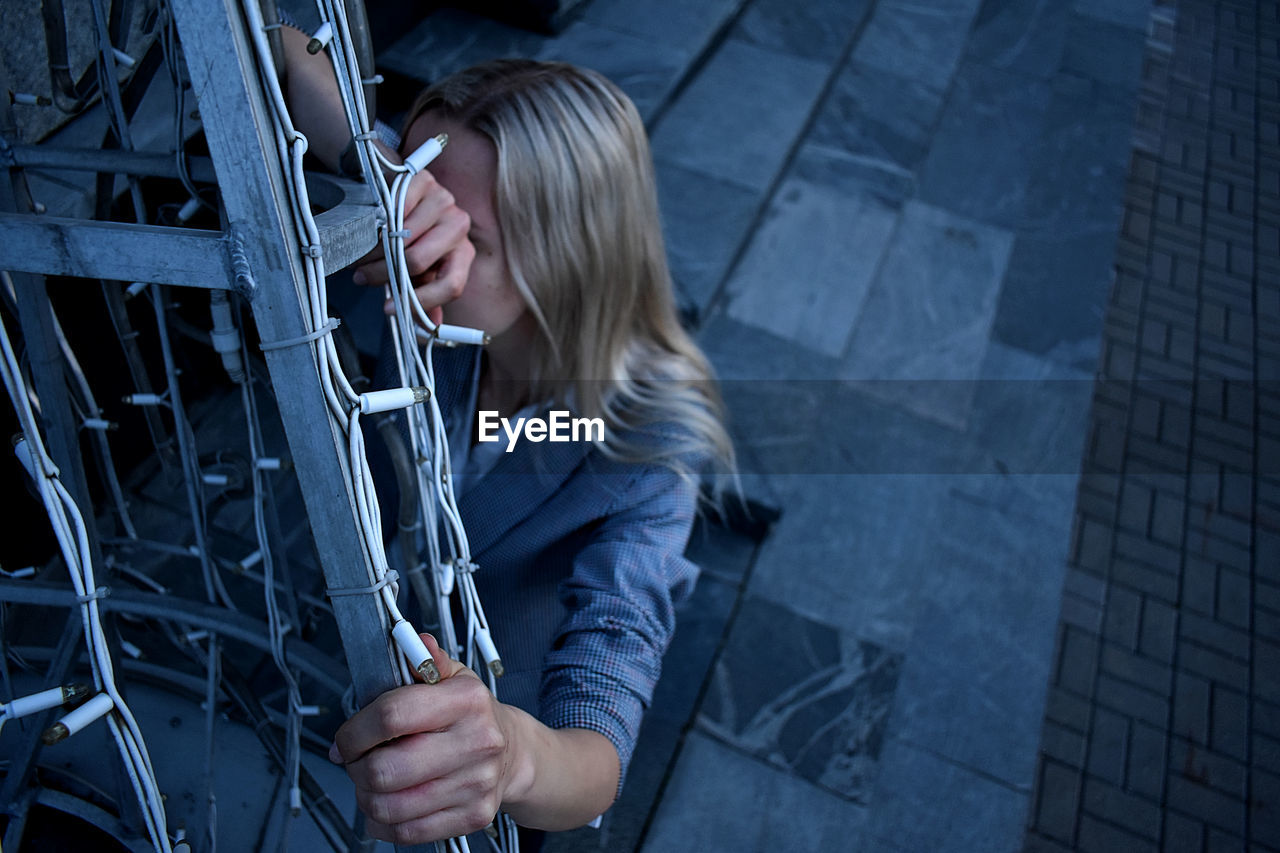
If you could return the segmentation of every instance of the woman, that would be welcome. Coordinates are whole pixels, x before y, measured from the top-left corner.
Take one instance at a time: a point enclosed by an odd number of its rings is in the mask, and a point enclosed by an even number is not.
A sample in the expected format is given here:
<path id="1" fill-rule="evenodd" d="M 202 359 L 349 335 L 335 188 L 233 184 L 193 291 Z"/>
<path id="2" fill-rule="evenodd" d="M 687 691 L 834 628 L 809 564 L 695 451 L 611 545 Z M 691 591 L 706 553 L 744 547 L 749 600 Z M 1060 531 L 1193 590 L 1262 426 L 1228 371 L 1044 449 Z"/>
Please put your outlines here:
<path id="1" fill-rule="evenodd" d="M 460 72 L 425 91 L 410 112 L 402 148 L 409 152 L 430 137 L 447 132 L 450 142 L 412 197 L 410 262 L 424 307 L 442 307 L 445 322 L 484 329 L 492 338 L 485 349 L 436 350 L 437 390 L 452 436 L 461 511 L 479 571 L 476 577 L 507 672 L 499 682 L 500 703 L 474 674 L 428 642 L 444 677 L 439 684 L 406 686 L 385 693 L 341 726 L 330 756 L 347 767 L 373 836 L 410 844 L 482 829 L 500 807 L 523 826 L 556 831 L 582 825 L 607 809 L 618 791 L 675 622 L 672 605 L 691 590 L 697 571 L 682 555 L 696 507 L 698 474 L 707 463 L 730 469 L 732 456 L 707 362 L 678 324 L 661 238 L 649 148 L 640 119 L 629 99 L 599 74 L 562 64 L 505 59 Z M 495 412 L 509 419 L 545 415 L 551 409 L 604 420 L 603 440 L 563 442 L 478 443 L 476 412 Z M 359 278 L 376 285 L 386 278 L 377 264 L 362 267 Z M 458 209 L 470 216 L 466 247 L 456 236 Z"/>

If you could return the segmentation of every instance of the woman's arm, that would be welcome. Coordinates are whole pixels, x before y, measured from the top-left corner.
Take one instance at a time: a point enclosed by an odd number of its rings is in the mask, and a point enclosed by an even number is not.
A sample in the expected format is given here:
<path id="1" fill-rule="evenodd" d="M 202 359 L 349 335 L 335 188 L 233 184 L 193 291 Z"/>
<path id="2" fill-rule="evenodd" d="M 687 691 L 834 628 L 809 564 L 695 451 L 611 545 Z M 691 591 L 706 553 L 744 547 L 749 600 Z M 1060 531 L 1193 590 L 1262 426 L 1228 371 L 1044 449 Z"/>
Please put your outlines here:
<path id="1" fill-rule="evenodd" d="M 406 195 L 404 227 L 410 232 L 405 249 L 406 262 L 419 301 L 437 323 L 441 321 L 440 307 L 462 295 L 476 251 L 469 241 L 470 217 L 456 205 L 454 198 L 426 169 L 414 176 Z M 286 98 L 294 126 L 307 137 L 309 150 L 330 170 L 341 173 L 341 161 L 352 140 L 332 63 L 324 50 L 312 56 L 306 49 L 309 37 L 292 26 L 281 27 L 284 48 Z M 356 284 L 383 287 L 389 279 L 380 244 L 356 267 Z M 399 154 L 375 141 L 390 160 L 400 162 Z M 384 308 L 390 314 L 394 304 L 389 300 Z"/>
<path id="2" fill-rule="evenodd" d="M 290 115 L 295 127 L 307 137 L 309 150 L 331 171 L 340 172 L 340 160 L 352 138 L 344 114 L 344 109 L 333 66 L 324 50 L 312 56 L 306 49 L 310 37 L 288 25 L 280 27 L 285 60 L 285 93 Z"/>
<path id="3" fill-rule="evenodd" d="M 618 786 L 619 758 L 612 743 L 600 733 L 582 729 L 551 729 L 519 709 L 498 702 L 473 671 L 444 654 L 432 638 L 423 635 L 443 677 L 438 684 L 405 686 L 385 693 L 346 722 L 339 730 L 329 758 L 346 764 L 371 836 L 400 844 L 413 844 L 465 834 L 484 828 L 500 807 L 523 826 L 559 831 L 583 825 L 610 807 Z"/>

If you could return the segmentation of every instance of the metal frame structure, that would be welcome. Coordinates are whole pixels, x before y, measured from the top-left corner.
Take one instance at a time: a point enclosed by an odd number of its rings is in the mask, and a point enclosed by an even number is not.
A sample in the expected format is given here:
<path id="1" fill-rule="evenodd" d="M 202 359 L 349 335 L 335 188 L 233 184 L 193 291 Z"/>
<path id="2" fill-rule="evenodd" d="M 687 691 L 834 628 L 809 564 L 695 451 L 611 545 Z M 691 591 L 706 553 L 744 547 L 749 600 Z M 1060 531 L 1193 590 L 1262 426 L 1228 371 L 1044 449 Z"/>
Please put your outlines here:
<path id="1" fill-rule="evenodd" d="M 309 332 L 299 296 L 305 288 L 298 236 L 288 214 L 289 204 L 242 10 L 236 0 L 171 0 L 209 149 L 210 158 L 191 161 L 192 174 L 218 183 L 226 224 L 220 231 L 96 221 L 39 215 L 26 189 L 24 169 L 49 167 L 139 177 L 177 177 L 172 156 L 121 150 L 62 149 L 20 143 L 7 104 L 0 105 L 0 161 L 9 173 L 0 184 L 0 269 L 11 270 L 16 284 L 19 319 L 51 454 L 80 505 L 91 507 L 46 286 L 46 276 L 148 282 L 236 292 L 249 304 L 263 341 L 297 340 Z M 310 346 L 284 346 L 264 352 L 326 583 L 333 590 L 367 586 L 370 561 L 357 532 L 359 522 L 342 438 L 330 423 Z M 388 650 L 388 624 L 372 595 L 344 595 L 331 600 L 358 705 L 401 682 Z M 325 259 L 330 271 L 349 265 L 377 243 L 376 207 L 363 184 L 316 177 L 315 197 L 328 196 L 333 206 L 317 217 Z M 160 615 L 257 643 L 252 622 L 199 601 L 140 593 L 119 593 L 103 601 L 105 611 Z M 0 807 L 16 817 L 32 801 L 19 798 L 39 752 L 38 726 L 25 740 L 0 791 Z M 75 596 L 66 590 L 0 578 L 0 603 L 75 606 Z M 297 644 L 289 648 L 296 666 L 337 688 L 332 663 Z M 67 668 L 79 638 L 78 621 L 72 618 L 50 664 L 50 679 Z"/>

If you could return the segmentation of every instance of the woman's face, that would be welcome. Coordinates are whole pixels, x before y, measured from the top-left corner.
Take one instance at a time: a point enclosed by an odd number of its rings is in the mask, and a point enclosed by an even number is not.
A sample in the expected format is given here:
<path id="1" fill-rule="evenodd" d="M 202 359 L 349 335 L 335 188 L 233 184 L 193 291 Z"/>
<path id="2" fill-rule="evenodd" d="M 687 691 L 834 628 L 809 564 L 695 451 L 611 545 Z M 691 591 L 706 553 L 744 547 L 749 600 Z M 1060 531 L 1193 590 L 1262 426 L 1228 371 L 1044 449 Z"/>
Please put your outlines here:
<path id="1" fill-rule="evenodd" d="M 477 251 L 464 291 L 456 300 L 443 306 L 445 323 L 481 329 L 491 336 L 493 347 L 508 349 L 514 344 L 527 344 L 533 327 L 532 318 L 513 281 L 505 255 L 499 221 L 496 213 L 494 192 L 497 163 L 496 148 L 488 138 L 434 112 L 426 112 L 410 125 L 403 150 L 409 152 L 441 132 L 448 134 L 449 141 L 444 150 L 427 168 L 437 181 L 453 195 L 456 204 L 472 218 L 469 238 Z"/>

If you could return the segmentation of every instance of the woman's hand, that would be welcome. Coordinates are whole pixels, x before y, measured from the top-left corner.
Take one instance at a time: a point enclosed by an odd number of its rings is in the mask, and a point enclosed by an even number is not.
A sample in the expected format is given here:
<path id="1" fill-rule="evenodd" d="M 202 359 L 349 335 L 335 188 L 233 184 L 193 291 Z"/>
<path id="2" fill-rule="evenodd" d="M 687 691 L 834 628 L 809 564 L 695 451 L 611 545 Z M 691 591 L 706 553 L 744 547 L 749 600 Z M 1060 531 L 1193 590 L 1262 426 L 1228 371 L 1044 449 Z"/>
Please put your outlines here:
<path id="1" fill-rule="evenodd" d="M 361 710 L 338 730 L 329 758 L 344 765 L 355 785 L 357 801 L 372 837 L 399 844 L 416 844 L 475 832 L 489 824 L 501 805 L 511 779 L 513 754 L 508 709 L 499 702 L 475 673 L 443 653 L 433 638 L 422 634 L 442 676 L 435 685 L 418 684 L 392 689 Z"/>
<path id="2" fill-rule="evenodd" d="M 417 298 L 434 323 L 440 323 L 440 307 L 461 295 L 476 253 L 467 236 L 470 229 L 470 216 L 455 204 L 454 197 L 425 169 L 412 178 L 406 196 L 404 227 L 411 235 L 406 239 L 405 258 Z M 380 245 L 363 259 L 355 270 L 355 284 L 377 286 L 385 285 L 389 277 Z M 383 309 L 389 314 L 394 312 L 393 302 L 388 301 Z"/>
<path id="3" fill-rule="evenodd" d="M 355 786 L 358 805 L 366 816 L 369 835 L 399 844 L 414 844 L 466 834 L 487 827 L 500 807 L 521 825 L 555 831 L 583 825 L 606 810 L 612 802 L 618 786 L 619 760 L 613 744 L 601 733 L 585 729 L 551 729 L 520 709 L 498 702 L 477 675 L 462 664 L 449 658 L 430 635 L 422 635 L 442 677 L 433 685 L 417 684 L 389 690 L 339 727 L 329 758 L 344 765 Z"/>

